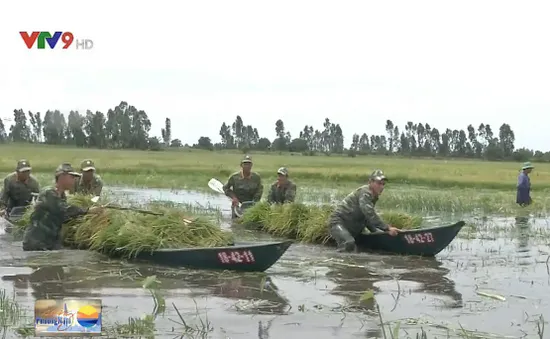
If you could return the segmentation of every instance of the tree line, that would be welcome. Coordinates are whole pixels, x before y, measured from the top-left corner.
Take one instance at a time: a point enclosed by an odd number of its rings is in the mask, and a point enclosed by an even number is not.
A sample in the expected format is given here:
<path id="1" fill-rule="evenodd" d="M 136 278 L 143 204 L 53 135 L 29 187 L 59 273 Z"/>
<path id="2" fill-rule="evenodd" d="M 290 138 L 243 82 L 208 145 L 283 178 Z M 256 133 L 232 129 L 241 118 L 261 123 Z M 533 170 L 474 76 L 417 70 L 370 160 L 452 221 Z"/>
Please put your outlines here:
<path id="1" fill-rule="evenodd" d="M 0 142 L 41 143 L 52 145 L 70 145 L 80 147 L 120 149 L 159 150 L 166 146 L 181 147 L 183 143 L 178 139 L 171 139 L 171 121 L 167 117 L 165 121 L 165 126 L 161 131 L 162 139 L 150 136 L 151 123 L 146 112 L 130 105 L 123 101 L 118 106 L 108 110 L 106 114 L 98 111 L 94 112 L 89 110 L 84 114 L 74 111 L 70 111 L 67 117 L 58 110 L 47 110 L 43 115 L 39 112 L 30 112 L 26 113 L 21 109 L 15 109 L 13 113 L 13 122 L 8 131 L 0 118 Z"/>
<path id="2" fill-rule="evenodd" d="M 305 155 L 329 154 L 346 154 L 350 156 L 375 154 L 382 155 L 395 155 L 416 157 L 459 158 L 474 158 L 490 160 L 539 161 L 550 162 L 550 152 L 545 152 L 524 148 L 516 149 L 514 145 L 515 141 L 515 135 L 509 124 L 503 123 L 496 132 L 489 124 L 481 123 L 477 128 L 470 124 L 465 130 L 451 129 L 447 128 L 441 131 L 427 123 L 414 123 L 410 120 L 402 129 L 390 120 L 386 121 L 385 134 L 371 135 L 355 133 L 348 148 L 344 147 L 344 138 L 341 126 L 326 117 L 321 128 L 317 129 L 310 125 L 306 125 L 294 138 L 285 127 L 284 122 L 280 119 L 275 122 L 275 130 L 276 138 L 272 140 L 259 136 L 257 129 L 250 125 L 245 125 L 241 117 L 237 116 L 234 122 L 229 124 L 222 122 L 219 133 L 222 142 L 213 144 L 209 137 L 201 137 L 193 147 L 207 149 L 240 149 L 245 152 L 249 150 L 262 150 L 299 152 Z"/>
<path id="3" fill-rule="evenodd" d="M 275 123 L 275 138 L 271 139 L 259 135 L 257 128 L 245 124 L 239 115 L 233 123 L 223 122 L 219 130 L 220 142 L 214 143 L 210 137 L 204 135 L 191 147 L 212 150 L 223 150 L 296 152 L 306 155 L 318 155 L 345 154 L 349 156 L 376 154 L 381 155 L 394 155 L 418 157 L 459 158 L 474 158 L 490 160 L 539 161 L 550 162 L 550 152 L 521 148 L 516 150 L 514 133 L 509 124 L 503 123 L 496 132 L 489 124 L 480 124 L 477 128 L 470 124 L 465 130 L 450 129 L 440 130 L 427 123 L 414 123 L 410 121 L 401 128 L 390 120 L 386 120 L 385 133 L 378 135 L 354 134 L 348 147 L 345 147 L 342 127 L 338 124 L 325 117 L 322 128 L 315 128 L 311 125 L 307 125 L 293 137 L 280 118 Z M 108 110 L 106 114 L 89 110 L 84 114 L 71 110 L 67 117 L 58 110 L 49 110 L 43 115 L 39 112 L 25 112 L 21 109 L 15 109 L 13 113 L 13 123 L 8 132 L 0 119 L 0 142 L 38 143 L 108 149 L 162 150 L 168 147 L 183 147 L 181 139 L 172 139 L 171 122 L 169 118 L 165 118 L 165 125 L 161 130 L 161 138 L 150 136 L 151 123 L 146 112 L 123 101 L 117 106 Z"/>

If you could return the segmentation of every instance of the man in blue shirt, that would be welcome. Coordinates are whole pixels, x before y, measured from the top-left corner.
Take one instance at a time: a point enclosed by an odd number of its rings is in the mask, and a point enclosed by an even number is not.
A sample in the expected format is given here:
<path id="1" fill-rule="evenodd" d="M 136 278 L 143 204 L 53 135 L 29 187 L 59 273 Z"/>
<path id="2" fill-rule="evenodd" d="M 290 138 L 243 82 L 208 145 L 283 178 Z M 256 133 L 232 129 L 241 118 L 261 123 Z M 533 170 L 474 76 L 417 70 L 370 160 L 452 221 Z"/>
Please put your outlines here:
<path id="1" fill-rule="evenodd" d="M 518 177 L 517 192 L 517 196 L 516 203 L 522 206 L 526 206 L 531 204 L 532 200 L 530 196 L 530 180 L 529 175 L 535 167 L 529 162 L 525 162 L 520 173 Z"/>

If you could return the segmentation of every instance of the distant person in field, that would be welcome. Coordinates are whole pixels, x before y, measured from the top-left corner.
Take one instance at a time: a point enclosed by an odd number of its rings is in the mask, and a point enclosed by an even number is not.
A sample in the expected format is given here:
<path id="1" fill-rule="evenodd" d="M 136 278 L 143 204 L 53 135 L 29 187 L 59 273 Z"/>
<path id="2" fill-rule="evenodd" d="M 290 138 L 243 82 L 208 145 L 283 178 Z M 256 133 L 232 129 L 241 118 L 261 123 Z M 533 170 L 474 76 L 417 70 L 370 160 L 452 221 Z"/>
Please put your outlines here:
<path id="1" fill-rule="evenodd" d="M 336 240 L 339 252 L 351 252 L 356 250 L 355 238 L 362 233 L 365 227 L 372 232 L 376 232 L 380 230 L 387 232 L 392 236 L 398 235 L 399 229 L 392 226 L 385 224 L 377 214 L 375 210 L 375 205 L 384 189 L 387 178 L 381 170 L 375 170 L 369 178 L 368 184 L 360 187 L 348 195 L 339 203 L 334 211 L 329 218 L 329 227 L 331 236 Z"/>
<path id="2" fill-rule="evenodd" d="M 232 199 L 233 218 L 237 217 L 234 211 L 235 208 L 239 206 L 239 203 L 248 202 L 256 202 L 260 201 L 263 193 L 263 186 L 260 175 L 256 172 L 252 172 L 252 168 L 253 164 L 250 156 L 246 155 L 241 162 L 241 170 L 233 174 L 229 177 L 227 182 L 223 187 L 225 194 Z"/>
<path id="3" fill-rule="evenodd" d="M 89 159 L 87 159 L 81 162 L 81 177 L 76 177 L 74 186 L 71 190 L 71 193 L 99 196 L 101 195 L 103 184 L 102 180 L 100 176 L 96 174 L 96 170 L 94 162 Z"/>
<path id="4" fill-rule="evenodd" d="M 24 251 L 43 251 L 60 249 L 62 246 L 61 228 L 63 223 L 94 210 L 94 208 L 84 209 L 74 206 L 68 205 L 66 199 L 65 191 L 70 190 L 74 185 L 75 178 L 79 177 L 80 173 L 76 172 L 69 163 L 63 163 L 56 168 L 55 175 L 55 187 L 46 188 L 38 196 L 37 202 L 31 215 L 31 220 L 25 231 L 24 237 L 22 245 Z"/>
<path id="5" fill-rule="evenodd" d="M 268 195 L 268 202 L 271 204 L 277 203 L 281 204 L 286 203 L 291 203 L 295 201 L 297 187 L 288 177 L 288 169 L 284 167 L 280 167 L 277 172 L 278 177 L 276 181 L 271 185 L 270 191 Z"/>
<path id="6" fill-rule="evenodd" d="M 525 162 L 520 173 L 518 177 L 517 190 L 517 194 L 516 203 L 522 206 L 527 206 L 531 204 L 532 200 L 530 196 L 530 185 L 531 187 L 529 175 L 535 167 L 529 162 Z"/>
<path id="7" fill-rule="evenodd" d="M 35 177 L 31 175 L 31 166 L 28 160 L 23 159 L 18 161 L 14 172 L 5 177 L 3 184 L 3 188 L 0 200 L 0 207 L 5 208 L 5 212 L 8 216 L 11 210 L 16 207 L 25 207 L 30 205 L 34 196 L 38 194 L 40 189 L 39 184 Z"/>

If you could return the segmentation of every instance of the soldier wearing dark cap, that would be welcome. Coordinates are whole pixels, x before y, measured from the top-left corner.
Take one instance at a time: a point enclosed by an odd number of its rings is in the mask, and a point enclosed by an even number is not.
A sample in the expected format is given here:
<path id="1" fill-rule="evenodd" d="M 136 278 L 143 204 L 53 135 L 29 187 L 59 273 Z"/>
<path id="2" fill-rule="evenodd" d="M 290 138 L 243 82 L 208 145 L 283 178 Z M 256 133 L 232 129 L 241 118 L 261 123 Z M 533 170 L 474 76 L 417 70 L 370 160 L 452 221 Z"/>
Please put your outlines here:
<path id="1" fill-rule="evenodd" d="M 85 159 L 81 164 L 81 177 L 76 177 L 74 186 L 69 192 L 73 193 L 89 195 L 100 196 L 103 187 L 103 183 L 101 177 L 96 174 L 96 170 L 94 162 L 89 159 Z"/>
<path id="2" fill-rule="evenodd" d="M 38 196 L 37 202 L 31 215 L 31 221 L 25 232 L 23 242 L 23 250 L 28 251 L 39 251 L 60 249 L 62 247 L 61 228 L 63 224 L 71 219 L 85 214 L 92 210 L 83 209 L 76 206 L 71 206 L 67 204 L 65 192 L 74 186 L 75 179 L 81 175 L 68 163 L 63 163 L 56 168 L 55 175 L 55 187 L 44 189 Z"/>
<path id="3" fill-rule="evenodd" d="M 16 207 L 24 207 L 29 205 L 32 201 L 33 195 L 37 195 L 40 189 L 39 184 L 35 177 L 31 175 L 31 166 L 29 160 L 22 159 L 17 162 L 16 170 L 4 178 L 4 184 L 0 200 L 1 207 L 5 208 L 8 215 L 10 210 Z"/>
<path id="4" fill-rule="evenodd" d="M 251 157 L 246 155 L 241 162 L 241 170 L 233 174 L 229 177 L 227 182 L 223 187 L 225 194 L 232 199 L 232 205 L 233 209 L 243 202 L 256 202 L 260 201 L 263 193 L 263 185 L 259 174 L 251 171 L 252 167 L 252 162 Z M 233 210 L 233 217 L 237 217 L 236 216 Z"/>
<path id="5" fill-rule="evenodd" d="M 277 203 L 281 204 L 286 203 L 290 203 L 295 201 L 297 187 L 292 181 L 288 179 L 288 169 L 284 167 L 280 167 L 277 172 L 278 177 L 276 181 L 271 185 L 270 191 L 268 195 L 268 201 L 270 204 Z"/>
<path id="6" fill-rule="evenodd" d="M 384 188 L 387 178 L 381 170 L 375 170 L 370 176 L 368 184 L 360 187 L 346 197 L 339 203 L 334 211 L 329 218 L 329 222 L 330 234 L 336 241 L 338 245 L 338 251 L 343 251 L 350 252 L 356 249 L 355 239 L 363 230 L 366 226 L 372 233 L 381 230 L 387 232 L 393 236 L 397 235 L 399 229 L 386 224 L 379 217 L 375 210 L 375 205 Z"/>

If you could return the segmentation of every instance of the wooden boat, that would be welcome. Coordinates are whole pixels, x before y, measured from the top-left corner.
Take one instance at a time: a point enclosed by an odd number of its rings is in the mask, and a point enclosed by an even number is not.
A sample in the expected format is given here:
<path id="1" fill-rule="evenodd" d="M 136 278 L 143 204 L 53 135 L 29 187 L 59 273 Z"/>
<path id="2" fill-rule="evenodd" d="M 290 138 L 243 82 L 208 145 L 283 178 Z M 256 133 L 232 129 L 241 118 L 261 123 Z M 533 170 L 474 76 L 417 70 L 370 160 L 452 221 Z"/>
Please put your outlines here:
<path id="1" fill-rule="evenodd" d="M 291 245 L 293 241 L 283 241 L 279 242 L 253 243 L 246 243 L 236 244 L 232 246 L 204 248 L 166 249 L 161 249 L 150 252 L 144 251 L 137 254 L 134 259 L 167 266 L 183 267 L 195 269 L 222 270 L 228 270 L 244 272 L 263 272 L 275 264 Z M 113 256 L 117 256 L 115 252 Z"/>
<path id="2" fill-rule="evenodd" d="M 403 230 L 396 236 L 391 236 L 384 232 L 367 234 L 361 234 L 356 240 L 357 247 L 359 251 L 371 251 L 405 255 L 434 256 L 448 246 L 454 239 L 465 224 L 464 220 L 451 225 L 411 230 Z"/>

